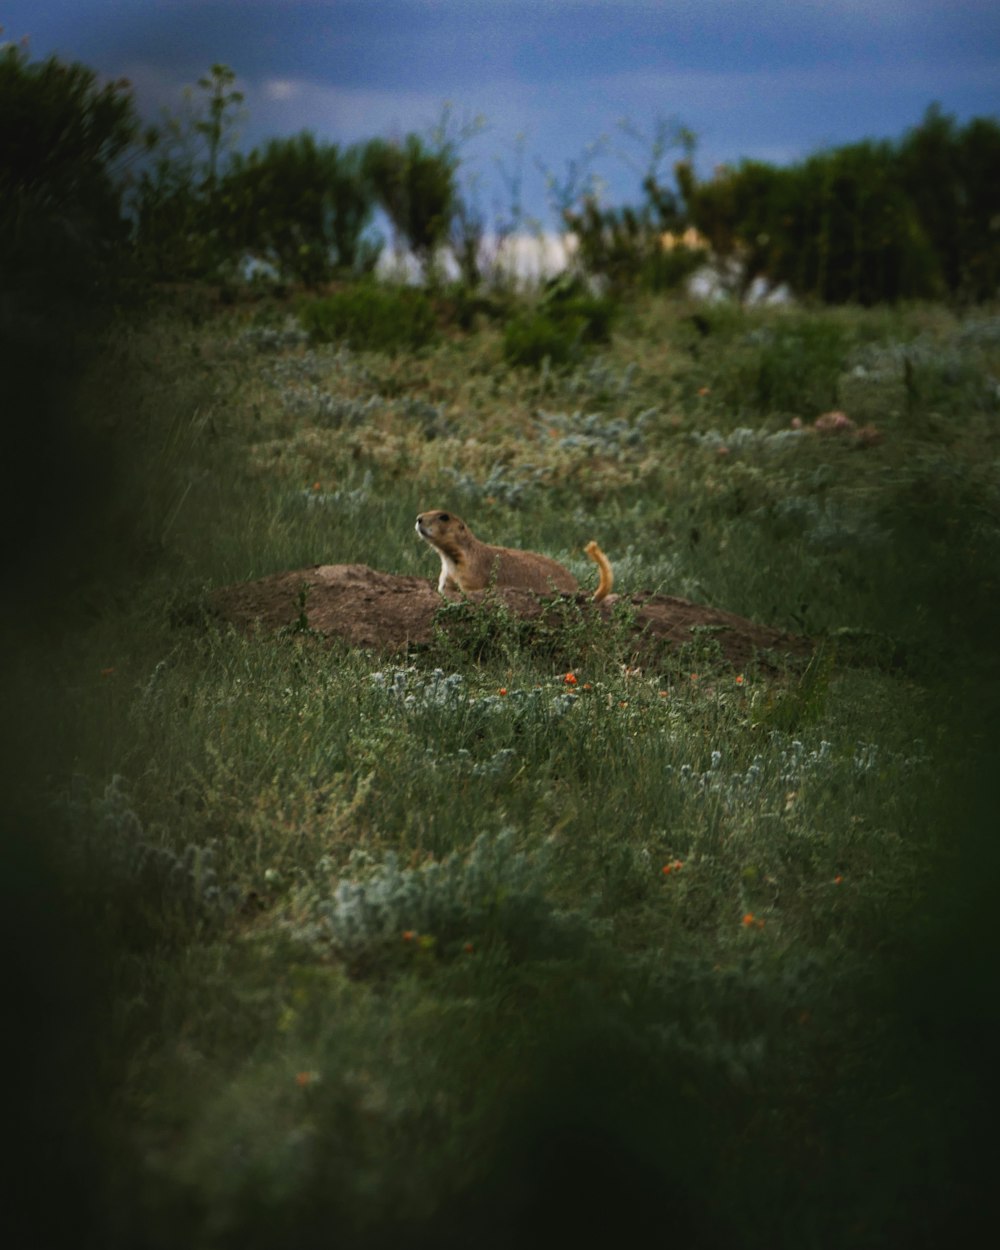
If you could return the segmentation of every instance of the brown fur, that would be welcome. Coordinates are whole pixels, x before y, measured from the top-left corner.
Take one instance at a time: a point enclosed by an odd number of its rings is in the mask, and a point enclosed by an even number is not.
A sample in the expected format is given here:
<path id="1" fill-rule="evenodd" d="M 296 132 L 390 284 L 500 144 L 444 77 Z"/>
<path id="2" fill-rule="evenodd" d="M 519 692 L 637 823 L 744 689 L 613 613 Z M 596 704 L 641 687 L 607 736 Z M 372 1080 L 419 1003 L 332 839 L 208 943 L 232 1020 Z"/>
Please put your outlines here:
<path id="1" fill-rule="evenodd" d="M 416 530 L 439 554 L 442 566 L 438 584 L 439 591 L 450 589 L 468 593 L 485 589 L 490 585 L 531 590 L 540 593 L 575 593 L 578 589 L 578 581 L 565 567 L 549 557 L 539 553 L 486 544 L 478 540 L 460 516 L 441 510 L 432 510 L 418 514 Z M 590 542 L 585 551 L 600 567 L 600 581 L 594 600 L 601 600 L 609 593 L 613 582 L 611 566 L 596 542 Z"/>

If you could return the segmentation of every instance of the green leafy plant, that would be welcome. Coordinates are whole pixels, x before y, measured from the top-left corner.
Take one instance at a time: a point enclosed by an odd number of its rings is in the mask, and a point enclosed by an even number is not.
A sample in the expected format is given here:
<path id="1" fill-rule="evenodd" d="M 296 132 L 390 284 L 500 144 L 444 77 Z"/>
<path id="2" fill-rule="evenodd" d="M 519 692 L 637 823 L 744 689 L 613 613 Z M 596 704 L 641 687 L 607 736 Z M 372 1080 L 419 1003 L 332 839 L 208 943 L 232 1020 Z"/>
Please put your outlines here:
<path id="1" fill-rule="evenodd" d="M 494 837 L 480 835 L 465 854 L 458 853 L 412 868 L 402 868 L 394 854 L 356 879 L 341 879 L 331 897 L 317 906 L 333 948 L 356 968 L 370 967 L 373 961 L 407 953 L 407 947 L 453 957 L 486 944 L 501 944 L 518 957 L 577 953 L 586 941 L 587 926 L 583 916 L 563 913 L 546 898 L 545 881 L 549 851 L 545 846 L 530 856 L 518 848 L 514 831 L 506 828 Z"/>
<path id="2" fill-rule="evenodd" d="M 526 312 L 513 314 L 505 325 L 503 343 L 505 357 L 510 364 L 538 367 L 547 359 L 550 364 L 560 366 L 579 361 L 587 347 L 609 341 L 616 306 L 610 298 L 591 295 L 577 278 L 563 277 L 553 281 L 543 292 L 537 304 Z"/>
<path id="3" fill-rule="evenodd" d="M 373 283 L 358 285 L 320 299 L 304 302 L 299 310 L 302 324 L 317 341 L 344 341 L 356 350 L 379 351 L 396 351 L 424 346 L 432 341 L 436 334 L 436 324 L 432 305 L 426 293 L 418 288 L 380 286 Z"/>

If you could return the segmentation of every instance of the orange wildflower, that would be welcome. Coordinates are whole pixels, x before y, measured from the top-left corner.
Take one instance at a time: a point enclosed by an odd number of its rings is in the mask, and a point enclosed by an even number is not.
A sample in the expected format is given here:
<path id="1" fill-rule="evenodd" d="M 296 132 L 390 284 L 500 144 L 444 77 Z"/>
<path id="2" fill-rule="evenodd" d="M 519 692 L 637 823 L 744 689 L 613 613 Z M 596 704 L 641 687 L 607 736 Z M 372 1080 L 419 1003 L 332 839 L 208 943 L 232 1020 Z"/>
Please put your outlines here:
<path id="1" fill-rule="evenodd" d="M 112 666 L 113 667 L 102 668 L 100 671 L 100 675 L 103 677 L 109 677 L 115 674 L 116 669 Z"/>
<path id="2" fill-rule="evenodd" d="M 755 918 L 752 913 L 746 913 L 742 919 L 742 926 L 749 927 L 754 924 Z"/>
<path id="3" fill-rule="evenodd" d="M 834 877 L 833 882 L 834 884 L 839 886 L 843 881 L 843 876 L 838 874 Z"/>
<path id="4" fill-rule="evenodd" d="M 416 932 L 412 930 L 407 930 L 402 933 L 402 940 L 408 943 L 413 941 L 416 936 Z"/>
<path id="5" fill-rule="evenodd" d="M 744 685 L 745 681 L 744 675 L 740 674 L 735 677 L 735 683 L 739 686 Z"/>
<path id="6" fill-rule="evenodd" d="M 576 676 L 571 672 L 567 672 L 564 677 L 564 684 L 571 685 L 576 685 L 578 680 Z"/>
<path id="7" fill-rule="evenodd" d="M 501 696 L 506 696 L 508 692 L 507 687 L 500 687 L 497 693 Z"/>
<path id="8" fill-rule="evenodd" d="M 474 953 L 474 946 L 472 942 L 467 942 L 464 946 L 464 951 L 468 954 Z"/>
<path id="9" fill-rule="evenodd" d="M 697 393 L 700 397 L 704 397 L 711 393 L 711 388 L 707 386 L 703 386 L 698 389 Z"/>
<path id="10" fill-rule="evenodd" d="M 662 867 L 662 874 L 666 876 L 671 874 L 673 870 L 673 865 L 668 863 Z"/>
<path id="11" fill-rule="evenodd" d="M 305 1087 L 319 1080 L 319 1073 L 315 1071 L 301 1071 L 296 1074 L 295 1079 L 296 1084 L 301 1087 Z"/>

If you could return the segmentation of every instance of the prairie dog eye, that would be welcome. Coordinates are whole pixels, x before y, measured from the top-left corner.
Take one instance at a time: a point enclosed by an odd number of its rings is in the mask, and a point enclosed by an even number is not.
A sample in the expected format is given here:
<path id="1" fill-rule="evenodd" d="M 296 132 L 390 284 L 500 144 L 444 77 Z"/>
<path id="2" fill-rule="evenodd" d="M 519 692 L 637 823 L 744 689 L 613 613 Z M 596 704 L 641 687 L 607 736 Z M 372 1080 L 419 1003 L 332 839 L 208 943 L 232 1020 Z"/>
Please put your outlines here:
<path id="1" fill-rule="evenodd" d="M 440 522 L 446 523 L 450 521 L 450 516 L 446 513 L 440 513 L 438 519 Z"/>

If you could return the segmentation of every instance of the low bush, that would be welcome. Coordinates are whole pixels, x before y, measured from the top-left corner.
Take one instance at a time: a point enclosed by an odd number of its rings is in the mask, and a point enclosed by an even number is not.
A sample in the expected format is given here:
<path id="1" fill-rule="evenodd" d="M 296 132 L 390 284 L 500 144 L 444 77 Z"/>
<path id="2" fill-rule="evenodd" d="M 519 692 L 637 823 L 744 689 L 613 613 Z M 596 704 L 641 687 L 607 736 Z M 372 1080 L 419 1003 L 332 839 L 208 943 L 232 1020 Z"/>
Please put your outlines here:
<path id="1" fill-rule="evenodd" d="M 609 342 L 615 307 L 610 300 L 557 287 L 544 297 L 536 308 L 512 317 L 505 327 L 503 344 L 505 357 L 510 364 L 539 367 L 547 360 L 551 365 L 562 366 L 580 361 L 586 347 Z"/>
<path id="2" fill-rule="evenodd" d="M 358 351 L 398 351 L 422 347 L 430 343 L 437 333 L 433 307 L 425 291 L 415 288 L 359 284 L 303 305 L 300 311 L 301 322 L 317 342 L 341 341 Z"/>

